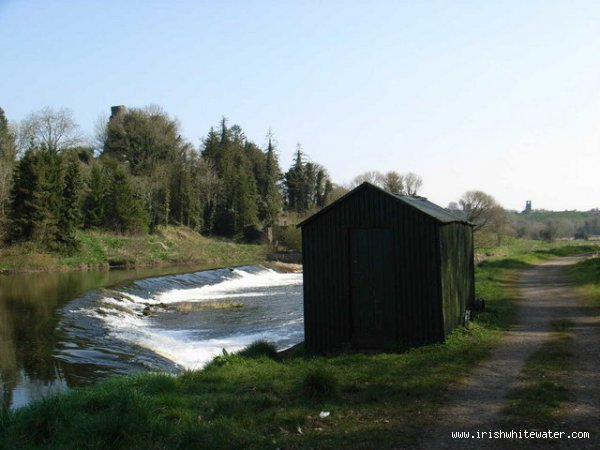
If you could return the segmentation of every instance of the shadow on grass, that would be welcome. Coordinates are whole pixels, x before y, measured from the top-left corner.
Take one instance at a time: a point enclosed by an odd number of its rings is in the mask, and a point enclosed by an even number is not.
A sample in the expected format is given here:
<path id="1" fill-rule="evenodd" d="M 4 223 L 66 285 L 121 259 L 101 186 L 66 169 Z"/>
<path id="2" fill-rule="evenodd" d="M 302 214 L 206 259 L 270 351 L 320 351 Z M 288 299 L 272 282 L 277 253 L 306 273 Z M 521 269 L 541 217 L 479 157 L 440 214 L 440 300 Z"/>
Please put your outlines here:
<path id="1" fill-rule="evenodd" d="M 490 335 L 480 328 L 456 330 L 445 343 L 416 348 L 401 354 L 354 354 L 309 358 L 300 356 L 277 362 L 267 356 L 249 357 L 230 355 L 226 365 L 210 365 L 205 371 L 185 373 L 178 377 L 156 374 L 147 374 L 116 378 L 87 389 L 77 390 L 36 403 L 24 409 L 0 415 L 0 428 L 7 440 L 0 439 L 0 448 L 41 448 L 54 449 L 85 448 L 144 449 L 173 448 L 395 448 L 415 444 L 422 429 L 431 423 L 449 384 L 464 374 L 489 351 Z"/>
<path id="2" fill-rule="evenodd" d="M 506 428 L 526 423 L 537 428 L 554 427 L 561 423 L 565 411 L 560 408 L 568 400 L 569 394 L 568 388 L 570 375 L 574 368 L 572 364 L 572 335 L 568 332 L 573 325 L 572 321 L 565 319 L 552 321 L 551 326 L 553 334 L 537 351 L 528 358 L 521 374 L 519 384 L 509 392 L 506 405 L 502 412 L 503 416 L 502 423 Z"/>
<path id="3" fill-rule="evenodd" d="M 492 260 L 494 261 L 487 260 L 480 263 L 479 267 L 483 268 L 487 268 L 494 269 L 494 268 L 501 269 L 516 269 L 521 270 L 531 268 L 535 266 L 535 265 L 516 259 L 502 259 L 500 260 Z"/>

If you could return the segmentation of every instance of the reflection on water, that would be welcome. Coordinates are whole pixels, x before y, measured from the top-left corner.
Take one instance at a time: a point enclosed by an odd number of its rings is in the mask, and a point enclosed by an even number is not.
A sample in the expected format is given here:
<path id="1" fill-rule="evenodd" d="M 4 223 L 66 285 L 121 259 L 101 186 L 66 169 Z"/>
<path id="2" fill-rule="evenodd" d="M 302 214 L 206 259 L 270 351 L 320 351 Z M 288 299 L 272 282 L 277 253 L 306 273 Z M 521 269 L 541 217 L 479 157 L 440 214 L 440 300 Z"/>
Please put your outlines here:
<path id="1" fill-rule="evenodd" d="M 140 280 L 147 277 L 200 269 L 196 268 L 172 269 L 146 269 L 129 271 L 65 272 L 0 276 L 0 391 L 3 406 L 18 407 L 50 393 L 72 387 L 87 385 L 114 373 L 127 373 L 137 370 L 166 370 L 187 367 L 197 367 L 220 347 L 238 348 L 254 338 L 267 337 L 283 346 L 295 343 L 302 339 L 301 275 L 283 275 L 261 268 L 222 270 L 174 276 L 163 276 Z M 237 311 L 195 311 L 183 313 L 164 306 L 169 303 L 210 301 L 216 298 L 236 299 L 246 306 Z M 154 314 L 144 315 L 144 309 L 150 305 Z"/>
<path id="2" fill-rule="evenodd" d="M 57 330 L 58 318 L 57 309 L 77 296 L 89 290 L 112 285 L 125 281 L 161 273 L 161 269 L 142 269 L 144 270 L 122 271 L 60 272 L 5 275 L 0 275 L 0 393 L 2 397 L 2 404 L 6 406 L 19 406 L 28 402 L 31 397 L 36 398 L 47 392 L 63 389 L 67 386 L 77 386 L 93 380 L 93 368 L 78 367 L 74 374 L 69 364 L 54 358 L 53 354 L 56 344 L 62 337 L 61 330 Z M 167 270 L 173 272 L 178 269 Z"/>

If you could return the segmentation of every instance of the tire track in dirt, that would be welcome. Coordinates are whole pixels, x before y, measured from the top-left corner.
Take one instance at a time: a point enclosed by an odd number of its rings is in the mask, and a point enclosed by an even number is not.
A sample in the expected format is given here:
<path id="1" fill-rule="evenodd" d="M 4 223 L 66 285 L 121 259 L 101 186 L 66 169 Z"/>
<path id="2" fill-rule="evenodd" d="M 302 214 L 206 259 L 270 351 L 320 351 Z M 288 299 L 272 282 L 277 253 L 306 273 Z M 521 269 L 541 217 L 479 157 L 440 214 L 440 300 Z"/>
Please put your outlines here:
<path id="1" fill-rule="evenodd" d="M 574 323 L 573 327 L 576 370 L 571 388 L 573 401 L 568 405 L 569 417 L 556 431 L 588 431 L 593 434 L 591 440 L 532 441 L 528 448 L 565 448 L 574 449 L 600 448 L 598 440 L 599 418 L 598 413 L 600 381 L 599 369 L 600 337 L 598 330 L 598 317 L 593 318 L 590 310 L 580 305 L 574 290 L 569 283 L 565 272 L 567 267 L 580 261 L 582 257 L 566 257 L 553 260 L 528 270 L 522 274 L 519 283 L 522 298 L 519 303 L 516 322 L 501 340 L 488 359 L 479 364 L 468 377 L 450 388 L 447 402 L 440 414 L 440 420 L 428 430 L 419 448 L 426 449 L 505 449 L 515 446 L 523 448 L 524 442 L 513 443 L 509 440 L 489 439 L 452 439 L 451 431 L 468 431 L 472 435 L 479 431 L 498 431 L 505 398 L 511 389 L 517 384 L 526 360 L 551 336 L 550 323 L 557 319 L 569 319 Z M 528 429 L 524 423 L 522 429 Z"/>

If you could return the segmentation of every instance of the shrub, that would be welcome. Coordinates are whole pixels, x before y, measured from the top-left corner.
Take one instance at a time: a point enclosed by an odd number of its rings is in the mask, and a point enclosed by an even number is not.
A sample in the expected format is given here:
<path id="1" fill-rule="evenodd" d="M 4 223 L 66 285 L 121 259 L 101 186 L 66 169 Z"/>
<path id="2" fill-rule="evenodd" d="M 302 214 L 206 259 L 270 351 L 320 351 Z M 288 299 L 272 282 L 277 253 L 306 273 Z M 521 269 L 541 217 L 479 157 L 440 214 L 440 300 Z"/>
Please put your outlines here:
<path id="1" fill-rule="evenodd" d="M 301 230 L 293 225 L 289 225 L 291 226 L 286 226 L 274 228 L 274 240 L 277 241 L 279 247 L 282 247 L 289 251 L 301 251 L 302 247 Z"/>
<path id="2" fill-rule="evenodd" d="M 337 394 L 339 387 L 338 381 L 332 373 L 321 367 L 319 367 L 309 371 L 302 379 L 300 387 L 300 391 L 304 397 L 315 400 L 319 400 L 333 397 Z"/>
<path id="3" fill-rule="evenodd" d="M 244 349 L 237 354 L 247 358 L 252 358 L 265 357 L 276 360 L 279 359 L 278 352 L 274 344 L 268 342 L 263 340 L 259 340 L 254 342 Z"/>

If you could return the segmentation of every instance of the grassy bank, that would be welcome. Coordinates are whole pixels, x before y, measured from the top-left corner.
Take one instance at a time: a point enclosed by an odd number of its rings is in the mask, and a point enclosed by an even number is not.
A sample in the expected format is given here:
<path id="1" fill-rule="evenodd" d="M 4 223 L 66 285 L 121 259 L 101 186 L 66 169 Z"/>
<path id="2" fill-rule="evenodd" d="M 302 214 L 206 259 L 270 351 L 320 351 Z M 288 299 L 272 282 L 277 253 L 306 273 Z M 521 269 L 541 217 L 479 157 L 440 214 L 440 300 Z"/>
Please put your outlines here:
<path id="1" fill-rule="evenodd" d="M 299 353 L 279 360 L 266 346 L 255 348 L 244 355 L 225 355 L 217 358 L 203 371 L 189 372 L 177 377 L 155 374 L 115 378 L 99 385 L 54 396 L 17 411 L 0 413 L 0 448 L 37 448 L 60 449 L 89 448 L 155 449 L 214 448 L 345 448 L 358 449 L 411 447 L 435 420 L 449 385 L 469 372 L 473 365 L 485 357 L 513 316 L 517 293 L 513 283 L 520 270 L 552 256 L 554 252 L 577 253 L 583 250 L 557 246 L 536 249 L 536 253 L 516 245 L 491 255 L 476 269 L 477 294 L 486 298 L 487 310 L 467 328 L 458 328 L 444 343 L 417 348 L 401 354 L 343 355 L 326 358 L 305 358 Z"/>
<path id="2" fill-rule="evenodd" d="M 161 228 L 153 235 L 131 236 L 117 235 L 99 231 L 80 231 L 77 237 L 80 242 L 79 249 L 73 254 L 68 256 L 40 251 L 31 244 L 27 243 L 0 249 L 0 271 L 39 271 L 118 267 L 145 267 L 176 264 L 216 266 L 237 265 L 252 263 L 264 260 L 265 254 L 265 246 L 246 244 L 240 244 L 229 241 L 207 238 L 184 227 Z"/>

